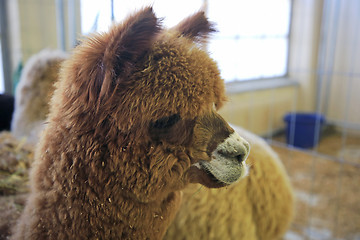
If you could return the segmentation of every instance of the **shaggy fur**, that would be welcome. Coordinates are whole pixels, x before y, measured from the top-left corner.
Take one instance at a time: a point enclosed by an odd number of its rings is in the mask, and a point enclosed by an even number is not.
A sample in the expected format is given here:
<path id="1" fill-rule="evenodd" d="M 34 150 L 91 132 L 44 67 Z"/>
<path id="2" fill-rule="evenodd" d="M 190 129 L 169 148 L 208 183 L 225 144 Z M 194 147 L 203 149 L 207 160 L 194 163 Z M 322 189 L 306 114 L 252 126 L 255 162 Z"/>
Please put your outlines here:
<path id="1" fill-rule="evenodd" d="M 164 239 L 247 239 L 251 240 L 270 239 L 279 239 L 287 229 L 293 213 L 293 195 L 281 163 L 275 154 L 262 139 L 238 127 L 233 128 L 249 140 L 252 146 L 252 150 L 249 159 L 252 165 L 249 177 L 234 185 L 220 189 L 209 190 L 197 184 L 192 184 L 185 189 L 180 209 L 174 221 L 170 226 Z M 9 232 L 9 227 L 14 224 L 19 215 L 22 208 L 24 196 L 20 194 L 9 196 L 1 196 L 2 207 L 0 207 L 0 215 L 4 217 L 0 221 L 0 239 L 7 239 Z M 10 154 L 2 151 L 2 160 L 8 159 L 7 163 L 3 162 L 3 167 L 20 166 L 14 159 L 20 156 L 32 156 L 30 147 L 21 147 L 19 152 L 15 151 L 22 143 L 13 138 L 11 134 L 2 132 L 0 145 L 14 148 Z M 26 176 L 21 180 L 26 181 Z M 28 163 L 33 159 L 27 159 Z M 261 168 L 265 168 L 260 174 Z M 23 189 L 17 187 L 16 190 Z"/>
<path id="2" fill-rule="evenodd" d="M 151 8 L 147 8 L 131 16 L 123 23 L 112 27 L 108 33 L 94 35 L 77 46 L 71 58 L 64 63 L 51 103 L 48 123 L 38 145 L 31 177 L 31 193 L 12 239 L 161 239 L 175 215 L 181 200 L 180 191 L 190 182 L 199 182 L 211 187 L 225 186 L 215 176 L 194 165 L 200 161 L 210 165 L 217 156 L 228 163 L 219 167 L 227 173 L 223 177 L 236 171 L 234 182 L 245 175 L 244 161 L 249 151 L 248 143 L 236 135 L 233 139 L 227 140 L 235 131 L 214 111 L 213 106 L 220 107 L 225 99 L 223 83 L 216 65 L 197 45 L 212 29 L 202 13 L 198 13 L 187 19 L 177 27 L 167 31 L 162 30 L 159 21 L 154 15 Z M 231 150 L 224 150 L 223 143 L 232 143 Z M 222 146 L 221 153 L 216 146 Z M 199 171 L 204 174 L 199 178 Z"/>
<path id="3" fill-rule="evenodd" d="M 16 138 L 26 137 L 29 142 L 33 143 L 37 143 L 39 138 L 38 134 L 44 127 L 44 122 L 49 112 L 49 104 L 51 96 L 54 90 L 53 84 L 58 78 L 58 72 L 61 62 L 68 58 L 67 54 L 59 50 L 45 49 L 30 58 L 23 69 L 19 83 L 16 89 L 15 100 L 15 108 L 11 125 L 11 131 Z"/>
<path id="4" fill-rule="evenodd" d="M 196 184 L 192 184 L 184 190 L 183 201 L 177 216 L 168 230 L 164 239 L 174 240 L 187 239 L 219 239 L 274 240 L 281 239 L 288 228 L 292 220 L 294 208 L 294 195 L 289 180 L 282 163 L 274 151 L 268 145 L 264 140 L 238 127 L 234 127 L 235 130 L 249 141 L 252 147 L 248 160 L 252 166 L 248 177 L 241 181 L 228 187 L 219 189 L 208 189 Z"/>

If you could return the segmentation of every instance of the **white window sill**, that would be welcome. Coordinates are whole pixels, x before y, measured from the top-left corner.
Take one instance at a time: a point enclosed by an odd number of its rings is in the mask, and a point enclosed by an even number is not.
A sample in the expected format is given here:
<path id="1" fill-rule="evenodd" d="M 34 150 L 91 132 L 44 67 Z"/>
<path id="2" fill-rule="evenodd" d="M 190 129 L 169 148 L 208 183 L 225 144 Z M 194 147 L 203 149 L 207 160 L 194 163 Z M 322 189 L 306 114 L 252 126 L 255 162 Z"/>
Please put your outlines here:
<path id="1" fill-rule="evenodd" d="M 279 78 L 261 79 L 242 81 L 238 81 L 230 82 L 226 83 L 225 87 L 226 89 L 226 93 L 231 94 L 241 93 L 244 92 L 257 91 L 269 89 L 273 89 L 292 86 L 297 87 L 299 86 L 299 83 L 296 81 L 287 77 L 281 77 Z"/>

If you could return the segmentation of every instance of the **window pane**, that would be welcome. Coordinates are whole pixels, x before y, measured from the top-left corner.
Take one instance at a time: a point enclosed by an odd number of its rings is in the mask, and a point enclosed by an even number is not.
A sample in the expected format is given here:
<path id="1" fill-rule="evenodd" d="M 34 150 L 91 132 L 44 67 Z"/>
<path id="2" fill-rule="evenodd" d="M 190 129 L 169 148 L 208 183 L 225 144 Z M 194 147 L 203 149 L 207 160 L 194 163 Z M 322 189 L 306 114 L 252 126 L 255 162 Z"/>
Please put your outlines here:
<path id="1" fill-rule="evenodd" d="M 288 40 L 290 20 L 291 0 L 231 0 L 226 5 L 222 2 L 217 0 L 208 0 L 208 13 L 210 20 L 217 23 L 218 32 L 214 40 L 210 41 L 209 45 L 209 49 L 213 57 L 218 63 L 223 77 L 226 81 L 243 80 L 284 76 L 287 70 L 288 44 Z"/>
<path id="2" fill-rule="evenodd" d="M 225 5 L 223 1 L 215 0 L 209 0 L 208 7 L 208 17 L 217 24 L 217 28 L 222 36 L 235 36 L 233 35 L 246 36 L 280 35 L 285 37 L 288 33 L 290 18 L 290 0 L 228 0 Z"/>
<path id="3" fill-rule="evenodd" d="M 126 0 L 128 1 L 120 0 L 114 2 L 114 7 L 115 17 L 117 21 L 124 19 L 127 15 L 135 10 L 140 9 L 145 6 L 152 5 L 155 13 L 159 17 L 164 18 L 163 22 L 165 26 L 170 27 L 175 25 L 185 17 L 189 15 L 194 13 L 200 9 L 203 3 L 203 0 L 183 0 L 179 1 L 159 0 Z"/>
<path id="4" fill-rule="evenodd" d="M 100 1 L 96 0 L 81 0 L 81 29 L 83 34 L 85 34 L 96 31 L 106 31 L 111 23 L 111 4 L 110 0 L 104 0 Z"/>
<path id="5" fill-rule="evenodd" d="M 2 57 L 2 53 L 1 42 L 0 43 L 0 94 L 5 92 L 4 80 L 3 69 Z"/>
<path id="6" fill-rule="evenodd" d="M 204 0 L 185 0 L 179 1 L 157 0 L 114 0 L 114 16 L 116 21 L 118 22 L 122 20 L 131 13 L 142 8 L 142 7 L 152 5 L 157 17 L 164 18 L 163 21 L 164 25 L 170 27 L 175 25 L 185 17 L 198 11 L 202 6 Z M 106 31 L 111 24 L 111 0 L 81 0 L 81 17 L 82 33 L 85 34 L 95 31 Z"/>
<path id="7" fill-rule="evenodd" d="M 214 59 L 216 59 L 221 70 L 222 77 L 227 81 L 240 80 L 246 80 L 258 78 L 267 78 L 271 77 L 282 76 L 286 74 L 287 58 L 287 39 L 283 38 L 265 39 L 243 38 L 245 39 L 217 39 L 213 40 L 209 47 L 209 51 Z"/>
<path id="8" fill-rule="evenodd" d="M 288 38 L 272 38 L 274 39 L 268 38 L 270 39 L 263 39 L 259 44 L 258 48 L 261 49 L 259 55 L 260 61 L 259 65 L 262 66 L 262 73 L 261 77 L 273 77 L 285 75 L 287 70 L 288 43 Z"/>
<path id="9" fill-rule="evenodd" d="M 239 46 L 235 39 L 214 39 L 209 46 L 209 51 L 211 55 L 218 63 L 218 65 L 221 70 L 221 76 L 225 79 L 230 80 L 234 80 L 238 78 L 238 73 L 244 73 L 244 71 L 237 71 L 237 66 L 241 66 L 240 62 L 239 53 Z"/>

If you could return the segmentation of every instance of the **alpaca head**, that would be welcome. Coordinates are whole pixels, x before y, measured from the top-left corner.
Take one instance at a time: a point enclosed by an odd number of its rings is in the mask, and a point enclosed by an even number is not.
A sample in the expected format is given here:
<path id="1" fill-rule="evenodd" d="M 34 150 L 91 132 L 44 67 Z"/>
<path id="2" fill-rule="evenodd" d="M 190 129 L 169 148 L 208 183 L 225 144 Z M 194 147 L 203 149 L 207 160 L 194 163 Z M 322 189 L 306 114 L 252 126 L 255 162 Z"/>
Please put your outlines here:
<path id="1" fill-rule="evenodd" d="M 216 111 L 221 107 L 226 99 L 224 93 L 224 84 L 216 64 L 201 47 L 213 28 L 202 12 L 194 14 L 171 29 L 162 29 L 160 22 L 155 16 L 151 8 L 146 8 L 131 16 L 120 25 L 114 25 L 107 33 L 92 36 L 77 47 L 72 57 L 64 66 L 60 88 L 64 90 L 63 106 L 70 106 L 62 111 L 68 117 L 66 122 L 76 132 L 93 132 L 100 139 L 107 151 L 106 162 L 101 164 L 113 172 L 120 189 L 130 197 L 134 197 L 142 201 L 150 201 L 184 187 L 189 182 L 200 183 L 209 187 L 221 187 L 235 182 L 247 173 L 246 159 L 249 152 L 249 144 L 235 132 Z"/>

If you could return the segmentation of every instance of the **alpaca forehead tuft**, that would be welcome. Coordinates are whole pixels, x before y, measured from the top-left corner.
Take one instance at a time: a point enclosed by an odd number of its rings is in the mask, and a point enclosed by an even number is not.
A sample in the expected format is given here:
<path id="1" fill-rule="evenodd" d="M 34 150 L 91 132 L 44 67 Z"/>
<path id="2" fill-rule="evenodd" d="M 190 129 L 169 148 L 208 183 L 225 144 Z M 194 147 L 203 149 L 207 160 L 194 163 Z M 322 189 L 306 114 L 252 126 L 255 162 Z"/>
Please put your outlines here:
<path id="1" fill-rule="evenodd" d="M 178 113 L 185 118 L 191 118 L 205 113 L 210 111 L 214 105 L 221 106 L 226 99 L 224 91 L 224 83 L 220 76 L 220 73 L 214 60 L 210 58 L 206 52 L 198 48 L 194 42 L 186 38 L 180 38 L 170 32 L 168 36 L 166 31 L 166 36 L 155 42 L 139 71 L 135 73 L 137 77 L 136 81 L 139 87 L 138 91 L 146 99 L 155 98 L 156 105 L 163 109 L 169 110 L 170 113 Z"/>

